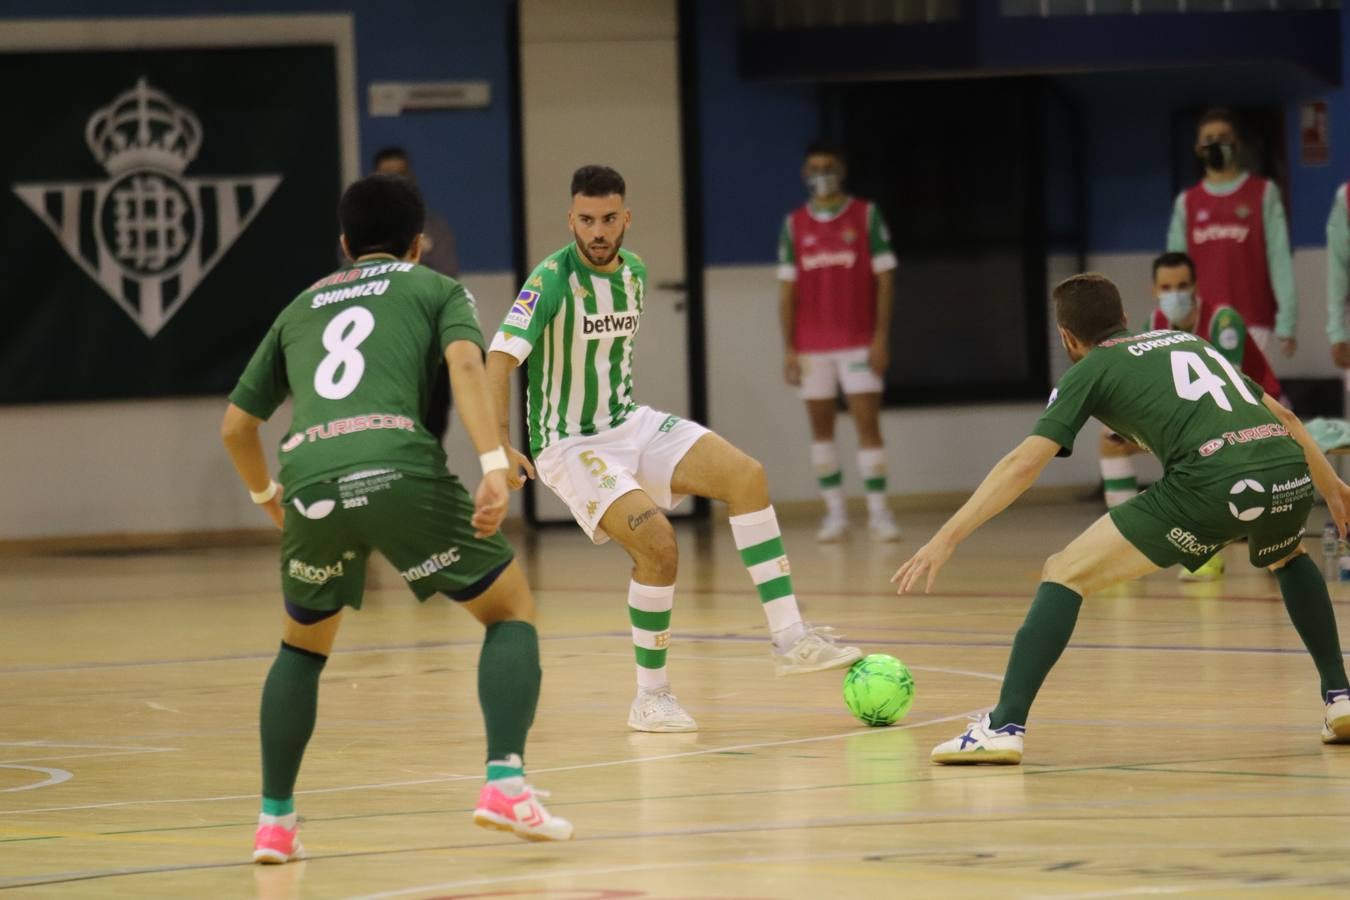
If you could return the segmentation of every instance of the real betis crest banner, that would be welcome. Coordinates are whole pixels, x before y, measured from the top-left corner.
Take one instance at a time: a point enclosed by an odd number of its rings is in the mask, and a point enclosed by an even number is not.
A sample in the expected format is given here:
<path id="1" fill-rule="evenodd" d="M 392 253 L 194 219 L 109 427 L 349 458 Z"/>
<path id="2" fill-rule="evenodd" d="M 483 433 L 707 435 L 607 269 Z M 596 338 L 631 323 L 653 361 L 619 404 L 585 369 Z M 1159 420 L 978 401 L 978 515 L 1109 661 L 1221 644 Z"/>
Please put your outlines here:
<path id="1" fill-rule="evenodd" d="M 270 47 L 0 54 L 0 82 L 14 86 L 7 96 L 7 139 L 0 142 L 0 236 L 0 403 L 227 393 L 276 314 L 294 295 L 332 268 L 341 174 L 335 53 L 331 46 Z"/>

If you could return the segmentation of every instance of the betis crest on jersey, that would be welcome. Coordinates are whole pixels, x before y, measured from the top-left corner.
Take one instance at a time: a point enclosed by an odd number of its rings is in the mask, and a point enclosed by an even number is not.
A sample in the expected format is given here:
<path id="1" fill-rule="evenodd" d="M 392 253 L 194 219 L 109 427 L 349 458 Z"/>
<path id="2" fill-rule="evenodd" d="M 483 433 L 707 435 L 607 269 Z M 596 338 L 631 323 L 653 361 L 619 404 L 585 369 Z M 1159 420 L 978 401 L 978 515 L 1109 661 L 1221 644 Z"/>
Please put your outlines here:
<path id="1" fill-rule="evenodd" d="M 191 177 L 182 175 L 202 145 L 202 128 L 196 115 L 142 79 L 88 119 L 84 137 L 88 148 L 109 176 L 103 180 L 14 184 L 13 191 L 51 231 L 72 259 L 132 318 L 147 336 L 153 338 L 182 306 L 262 209 L 283 179 L 277 174 Z"/>

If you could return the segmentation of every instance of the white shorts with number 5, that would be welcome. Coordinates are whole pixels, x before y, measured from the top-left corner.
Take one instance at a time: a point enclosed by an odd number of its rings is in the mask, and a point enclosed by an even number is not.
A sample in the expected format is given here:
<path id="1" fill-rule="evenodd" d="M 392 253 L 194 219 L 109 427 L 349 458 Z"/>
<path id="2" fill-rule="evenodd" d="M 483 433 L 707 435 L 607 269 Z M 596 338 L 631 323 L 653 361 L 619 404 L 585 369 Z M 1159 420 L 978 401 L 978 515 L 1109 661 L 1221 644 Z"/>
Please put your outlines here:
<path id="1" fill-rule="evenodd" d="M 829 352 L 804 352 L 799 354 L 798 359 L 801 370 L 800 394 L 803 400 L 834 399 L 841 385 L 845 395 L 857 394 L 882 393 L 884 386 L 882 378 L 872 371 L 869 361 L 869 348 L 863 347 Z"/>
<path id="2" fill-rule="evenodd" d="M 672 510 L 686 497 L 671 494 L 671 480 L 676 467 L 693 445 L 710 430 L 698 423 L 641 406 L 619 427 L 594 435 L 568 438 L 543 450 L 535 461 L 538 476 L 567 506 L 578 523 L 595 544 L 602 544 L 610 539 L 599 523 L 611 504 L 621 496 L 635 490 L 643 490 L 661 509 Z"/>

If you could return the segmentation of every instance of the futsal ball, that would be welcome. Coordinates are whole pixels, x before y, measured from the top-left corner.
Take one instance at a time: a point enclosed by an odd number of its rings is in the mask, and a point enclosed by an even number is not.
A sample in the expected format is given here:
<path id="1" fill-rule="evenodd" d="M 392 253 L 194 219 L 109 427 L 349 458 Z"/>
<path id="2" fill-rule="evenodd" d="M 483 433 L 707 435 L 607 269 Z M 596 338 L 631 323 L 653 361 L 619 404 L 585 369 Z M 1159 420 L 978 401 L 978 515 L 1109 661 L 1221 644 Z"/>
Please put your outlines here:
<path id="1" fill-rule="evenodd" d="M 911 707 L 914 696 L 914 679 L 907 667 L 900 660 L 885 654 L 871 654 L 853 664 L 846 673 L 843 685 L 843 694 L 847 707 L 860 721 L 870 726 L 888 726 L 904 717 Z"/>

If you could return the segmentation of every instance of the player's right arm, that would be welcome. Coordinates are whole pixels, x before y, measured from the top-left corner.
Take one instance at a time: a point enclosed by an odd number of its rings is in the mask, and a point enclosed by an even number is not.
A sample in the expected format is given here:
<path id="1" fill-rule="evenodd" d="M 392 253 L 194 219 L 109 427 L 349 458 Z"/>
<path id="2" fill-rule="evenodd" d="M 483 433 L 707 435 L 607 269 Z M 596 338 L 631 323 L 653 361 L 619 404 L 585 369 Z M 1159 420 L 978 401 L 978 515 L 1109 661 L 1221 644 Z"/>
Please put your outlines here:
<path id="1" fill-rule="evenodd" d="M 906 593 L 926 577 L 925 592 L 930 590 L 938 574 L 960 543 L 987 521 L 1000 513 L 1032 486 L 1048 463 L 1057 456 L 1071 453 L 1075 437 L 1092 414 L 1096 377 L 1090 366 L 1080 362 L 1072 367 L 1061 380 L 1032 434 L 996 464 L 970 498 L 938 531 L 934 537 L 897 570 L 890 581 L 899 584 L 898 593 Z"/>
<path id="2" fill-rule="evenodd" d="M 508 455 L 507 484 L 513 491 L 522 487 L 525 480 L 536 476 L 535 469 L 527 456 L 512 446 L 510 439 L 510 374 L 527 359 L 548 325 L 560 310 L 563 287 L 553 272 L 540 265 L 534 272 L 518 295 L 492 342 L 487 363 L 487 379 L 499 430 L 499 438 Z"/>
<path id="3" fill-rule="evenodd" d="M 1177 195 L 1168 229 L 1166 247 L 1169 252 L 1187 252 L 1186 217 L 1185 192 Z"/>
<path id="4" fill-rule="evenodd" d="M 784 350 L 784 375 L 786 383 L 795 386 L 800 384 L 800 366 L 794 342 L 797 297 L 795 252 L 791 230 L 791 215 L 784 219 L 779 237 L 778 248 L 779 318 Z"/>
<path id="5" fill-rule="evenodd" d="M 1350 526 L 1350 486 L 1342 481 L 1316 442 L 1298 417 L 1269 394 L 1263 394 L 1262 402 L 1299 445 L 1303 451 L 1314 485 L 1326 500 L 1330 512 L 1339 529 L 1341 536 L 1345 537 Z"/>
<path id="6" fill-rule="evenodd" d="M 245 487 L 253 494 L 264 494 L 272 483 L 262 445 L 259 429 L 286 397 L 288 390 L 284 359 L 280 346 L 279 326 L 274 324 L 255 351 L 230 398 L 221 426 L 221 437 L 233 464 Z M 278 528 L 284 527 L 284 514 L 281 506 L 282 492 L 278 487 L 271 499 L 259 505 Z"/>
<path id="7" fill-rule="evenodd" d="M 1343 185 L 1336 193 L 1326 226 L 1327 244 L 1327 335 L 1332 347 L 1333 362 L 1340 368 L 1350 368 L 1350 345 L 1347 341 L 1345 322 L 1345 310 L 1347 295 L 1350 291 L 1350 218 L 1347 214 L 1347 188 Z"/>

